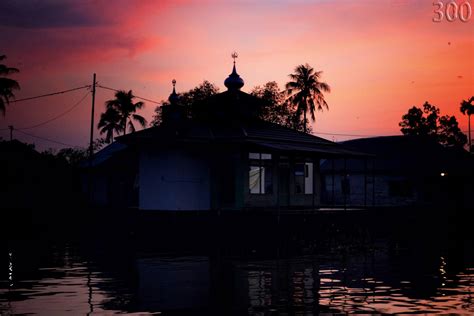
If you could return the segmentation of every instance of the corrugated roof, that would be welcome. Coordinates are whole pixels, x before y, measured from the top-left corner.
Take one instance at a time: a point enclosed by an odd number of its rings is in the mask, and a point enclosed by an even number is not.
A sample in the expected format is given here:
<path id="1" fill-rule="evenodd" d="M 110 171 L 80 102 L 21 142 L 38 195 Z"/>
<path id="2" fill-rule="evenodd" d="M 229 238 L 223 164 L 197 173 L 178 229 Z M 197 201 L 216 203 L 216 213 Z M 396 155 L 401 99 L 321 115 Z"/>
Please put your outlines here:
<path id="1" fill-rule="evenodd" d="M 256 145 L 278 150 L 317 153 L 332 155 L 357 156 L 364 156 L 365 154 L 344 147 L 344 146 L 319 137 L 301 132 L 272 123 L 261 121 L 256 121 L 239 124 L 219 125 L 215 124 L 211 125 L 197 122 L 185 121 L 180 124 L 164 125 L 150 128 L 118 138 L 118 140 L 127 144 L 132 144 L 138 142 L 154 143 L 159 142 L 178 142 L 182 141 L 191 142 L 218 142 L 221 144 L 224 142 L 235 142 L 250 143 Z"/>
<path id="2" fill-rule="evenodd" d="M 111 144 L 105 147 L 96 153 L 94 155 L 92 161 L 92 166 L 94 167 L 101 164 L 106 161 L 117 153 L 122 151 L 126 149 L 128 146 L 119 142 L 116 141 Z M 81 167 L 90 167 L 90 163 L 87 159 L 87 161 L 82 162 Z"/>
<path id="3" fill-rule="evenodd" d="M 296 152 L 309 153 L 317 153 L 322 155 L 333 156 L 358 157 L 365 157 L 366 154 L 354 151 L 349 150 L 341 146 L 336 146 L 325 144 L 316 144 L 286 143 L 280 143 L 260 141 L 249 141 L 249 143 L 266 148 L 271 149 L 282 151 L 291 152 L 298 153 Z"/>
<path id="4" fill-rule="evenodd" d="M 249 138 L 253 138 L 264 139 L 277 140 L 281 142 L 285 141 L 292 142 L 307 143 L 316 144 L 337 145 L 337 144 L 328 140 L 309 134 L 301 132 L 285 127 L 281 126 L 277 124 L 266 122 L 261 122 L 260 124 L 247 126 L 244 128 Z"/>

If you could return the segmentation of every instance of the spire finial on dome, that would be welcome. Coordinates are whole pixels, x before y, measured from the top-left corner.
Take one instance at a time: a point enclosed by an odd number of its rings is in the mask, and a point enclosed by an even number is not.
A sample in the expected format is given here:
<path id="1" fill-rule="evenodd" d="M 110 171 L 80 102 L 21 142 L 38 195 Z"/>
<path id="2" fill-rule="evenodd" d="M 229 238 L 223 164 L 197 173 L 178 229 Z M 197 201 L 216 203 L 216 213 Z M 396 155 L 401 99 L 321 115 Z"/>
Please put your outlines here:
<path id="1" fill-rule="evenodd" d="M 237 74 L 236 67 L 236 58 L 238 58 L 238 54 L 234 51 L 231 55 L 233 59 L 233 71 L 225 81 L 224 83 L 228 90 L 240 90 L 241 87 L 244 86 L 244 82 L 242 78 Z"/>
<path id="2" fill-rule="evenodd" d="M 234 61 L 233 60 L 234 66 L 236 62 L 236 58 L 238 58 L 238 54 L 235 50 L 231 55 L 231 57 L 232 57 Z"/>
<path id="3" fill-rule="evenodd" d="M 175 89 L 176 83 L 177 81 L 174 79 L 172 80 L 173 90 L 168 99 L 171 104 L 176 104 L 177 101 L 179 97 L 178 96 Z"/>

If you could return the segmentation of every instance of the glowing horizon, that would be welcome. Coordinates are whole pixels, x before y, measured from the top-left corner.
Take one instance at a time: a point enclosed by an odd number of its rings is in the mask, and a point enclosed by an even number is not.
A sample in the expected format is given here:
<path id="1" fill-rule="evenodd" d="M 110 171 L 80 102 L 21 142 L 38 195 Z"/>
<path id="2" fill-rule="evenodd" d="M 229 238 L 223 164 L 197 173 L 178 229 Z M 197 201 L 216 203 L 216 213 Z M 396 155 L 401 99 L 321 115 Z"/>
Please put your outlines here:
<path id="1" fill-rule="evenodd" d="M 22 98 L 89 84 L 95 71 L 99 83 L 118 89 L 132 90 L 136 95 L 159 101 L 167 98 L 172 89 L 171 80 L 176 78 L 178 92 L 189 90 L 206 79 L 225 91 L 223 82 L 232 69 L 230 53 L 238 50 L 237 70 L 246 83 L 242 90 L 248 92 L 255 86 L 275 80 L 282 89 L 296 65 L 307 63 L 324 73 L 322 79 L 332 87 L 332 93 L 325 95 L 330 111 L 318 112 L 313 128 L 314 132 L 363 135 L 400 135 L 398 123 L 409 107 L 422 105 L 426 100 L 440 108 L 442 113 L 456 116 L 463 130 L 467 130 L 467 118 L 459 112 L 459 104 L 474 94 L 474 31 L 472 19 L 466 23 L 458 21 L 433 23 L 434 9 L 432 2 L 398 0 L 373 2 L 365 1 L 300 1 L 293 3 L 282 1 L 243 2 L 147 1 L 138 2 L 119 0 L 111 7 L 107 1 L 25 2 L 4 1 L 0 6 L 0 40 L 8 45 L 0 53 L 8 56 L 6 64 L 21 70 L 15 77 L 23 88 L 15 96 Z M 81 99 L 86 91 L 10 105 L 0 123 L 0 128 L 30 126 L 54 117 Z M 77 146 L 86 146 L 89 137 L 90 103 L 90 98 L 64 118 L 26 132 Z M 105 100 L 113 98 L 113 91 L 97 90 L 96 124 Z M 18 139 L 36 143 L 40 149 L 62 147 L 56 144 L 39 141 L 17 133 Z M 150 121 L 156 105 L 146 102 L 144 116 Z M 346 137 L 321 135 L 327 139 L 342 140 Z M 2 131 L 1 137 L 8 140 L 8 131 Z"/>

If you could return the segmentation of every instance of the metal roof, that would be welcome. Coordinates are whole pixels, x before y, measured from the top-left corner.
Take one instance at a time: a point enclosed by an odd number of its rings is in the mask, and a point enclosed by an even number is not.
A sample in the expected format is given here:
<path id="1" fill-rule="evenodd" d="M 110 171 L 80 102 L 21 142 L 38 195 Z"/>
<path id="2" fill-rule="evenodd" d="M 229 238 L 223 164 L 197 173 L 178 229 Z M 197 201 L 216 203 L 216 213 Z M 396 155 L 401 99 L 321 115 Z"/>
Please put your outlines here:
<path id="1" fill-rule="evenodd" d="M 81 162 L 81 167 L 89 167 L 91 162 L 93 167 L 94 167 L 101 164 L 109 159 L 117 153 L 122 151 L 126 149 L 128 146 L 117 141 L 103 148 L 99 151 L 93 155 L 92 161 L 87 160 L 82 163 Z"/>
<path id="2" fill-rule="evenodd" d="M 221 144 L 226 142 L 233 143 L 238 142 L 256 145 L 275 150 L 314 153 L 319 153 L 331 156 L 337 155 L 342 156 L 365 156 L 365 154 L 355 150 L 351 150 L 340 144 L 309 134 L 298 131 L 272 123 L 261 121 L 256 121 L 239 124 L 208 124 L 189 121 L 185 121 L 180 124 L 164 125 L 150 128 L 131 134 L 126 135 L 118 138 L 118 141 L 128 144 L 146 143 L 151 144 L 159 143 L 200 142 L 216 143 Z"/>
<path id="3" fill-rule="evenodd" d="M 403 173 L 414 174 L 430 174 L 442 172 L 463 175 L 474 175 L 474 157 L 461 148 L 452 148 L 443 146 L 432 139 L 419 136 L 401 136 L 388 136 L 357 139 L 344 142 L 342 145 L 350 150 L 367 152 L 374 156 L 374 160 L 369 165 L 369 167 L 381 172 L 391 172 L 397 174 Z M 321 167 L 321 171 L 330 171 L 334 168 L 336 170 L 346 170 L 353 173 L 361 173 L 365 172 L 365 168 L 364 164 L 353 160 L 349 160 L 345 162 L 339 160 L 334 162 L 324 162 Z"/>
<path id="4" fill-rule="evenodd" d="M 249 141 L 249 143 L 266 148 L 274 150 L 289 152 L 312 153 L 316 153 L 323 156 L 329 157 L 333 157 L 337 156 L 342 157 L 364 157 L 368 155 L 360 152 L 352 151 L 347 149 L 342 146 L 334 146 L 326 144 L 318 144 L 280 143 L 260 141 Z"/>

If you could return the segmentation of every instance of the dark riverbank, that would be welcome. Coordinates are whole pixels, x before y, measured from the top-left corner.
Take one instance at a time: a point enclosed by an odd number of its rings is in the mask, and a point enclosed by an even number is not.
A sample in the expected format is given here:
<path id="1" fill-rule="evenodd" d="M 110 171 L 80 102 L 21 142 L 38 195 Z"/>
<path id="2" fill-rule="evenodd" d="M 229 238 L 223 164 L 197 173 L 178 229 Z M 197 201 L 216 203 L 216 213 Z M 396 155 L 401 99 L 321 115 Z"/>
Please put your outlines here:
<path id="1" fill-rule="evenodd" d="M 82 238 L 91 233 L 109 233 L 122 236 L 156 234 L 171 234 L 178 238 L 181 232 L 186 239 L 188 234 L 202 236 L 219 232 L 224 234 L 242 231 L 249 233 L 263 230 L 269 234 L 283 230 L 294 231 L 302 231 L 307 230 L 318 233 L 326 233 L 333 227 L 339 228 L 357 225 L 374 233 L 381 232 L 402 235 L 412 231 L 417 232 L 442 230 L 452 230 L 459 234 L 469 231 L 474 215 L 471 210 L 424 208 L 387 208 L 360 210 L 325 209 L 320 211 L 252 212 L 163 212 L 141 211 L 133 209 L 116 209 L 57 208 L 53 209 L 2 209 L 0 216 L 3 224 L 2 235 L 14 239 L 20 239 L 52 234 L 65 234 Z"/>

